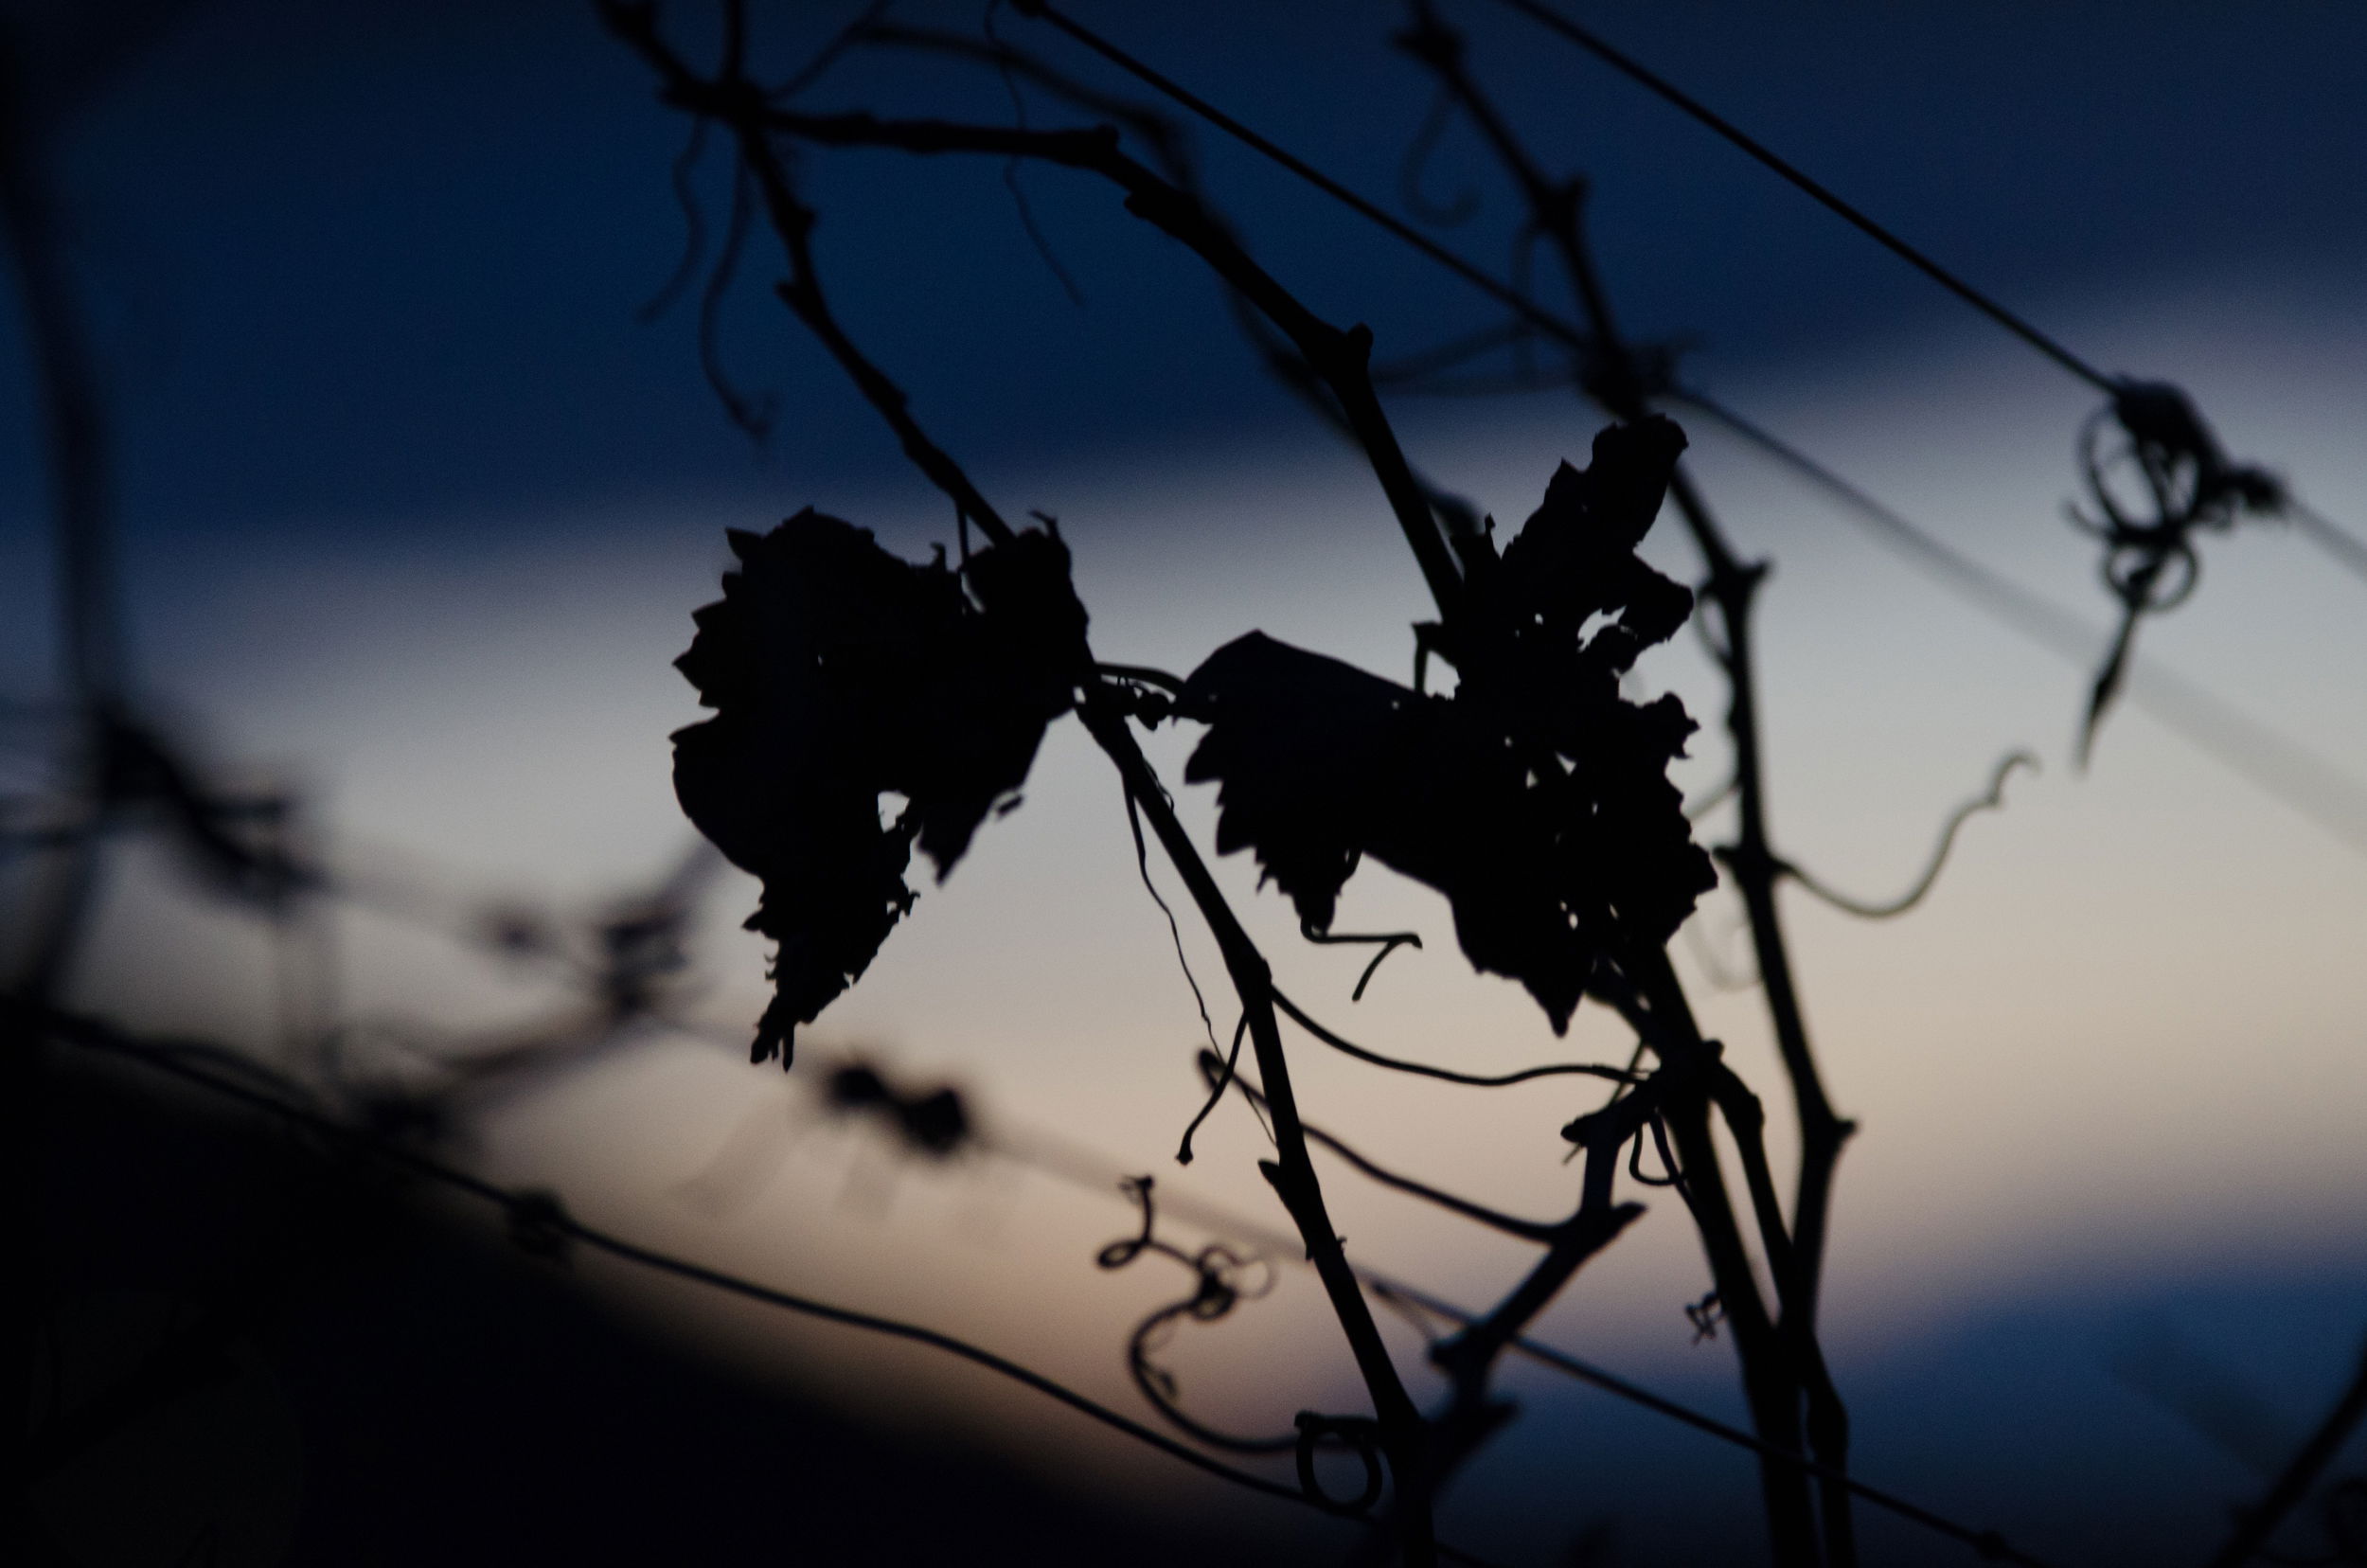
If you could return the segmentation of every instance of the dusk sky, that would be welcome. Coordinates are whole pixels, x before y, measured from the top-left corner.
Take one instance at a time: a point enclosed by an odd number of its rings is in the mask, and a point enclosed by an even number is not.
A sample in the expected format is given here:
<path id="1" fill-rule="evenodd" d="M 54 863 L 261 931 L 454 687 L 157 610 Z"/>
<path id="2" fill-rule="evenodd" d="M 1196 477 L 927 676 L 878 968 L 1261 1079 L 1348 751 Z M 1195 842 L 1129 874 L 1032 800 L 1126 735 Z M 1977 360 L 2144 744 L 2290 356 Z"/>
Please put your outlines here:
<path id="1" fill-rule="evenodd" d="M 59 147 L 54 177 L 116 386 L 125 520 L 136 531 L 425 527 L 467 510 L 594 505 L 629 493 L 728 489 L 794 500 L 801 472 L 895 474 L 896 451 L 769 296 L 777 256 L 759 244 L 726 307 L 725 363 L 782 413 L 764 455 L 719 419 L 690 353 L 691 303 L 649 328 L 632 315 L 671 270 L 683 241 L 666 174 L 685 129 L 582 4 L 152 3 L 153 37 L 100 20 L 112 8 L 30 5 L 27 77 L 64 82 L 43 116 Z M 1983 287 L 2032 312 L 2198 276 L 2358 286 L 2367 131 L 2355 90 L 2361 19 L 2351 6 L 2058 5 L 1760 8 L 1681 3 L 1594 15 L 1621 43 Z M 1256 376 L 1198 265 L 1085 177 L 1035 169 L 1020 176 L 1045 238 L 1086 295 L 1076 309 L 1035 251 L 991 163 L 856 152 L 810 160 L 826 279 L 847 317 L 954 450 L 986 468 L 1105 453 L 1294 440 L 1305 421 Z M 1506 11 L 1463 7 L 1481 75 L 1554 168 L 1586 171 L 1604 273 L 1632 334 L 1699 343 L 1698 375 L 1841 352 L 1956 319 L 1957 304 L 1662 102 Z M 1400 166 L 1432 96 L 1415 65 L 1384 44 L 1395 15 L 1367 6 L 1295 4 L 1079 12 L 1354 187 L 1397 205 Z M 1193 128 L 1214 190 L 1269 267 L 1333 319 L 1369 321 L 1386 357 L 1494 322 L 1485 299 L 1207 130 Z M 809 103 L 1006 118 L 1010 102 L 993 72 L 861 50 L 809 93 Z M 1479 196 L 1476 213 L 1440 237 L 1492 272 L 1507 272 L 1515 211 L 1467 129 L 1451 129 L 1422 173 L 1433 203 Z M 756 31 L 760 60 L 797 62 L 844 20 L 837 6 L 798 5 Z M 1091 81 L 1139 95 L 1077 46 L 1006 10 L 997 29 Z M 7 494 L 33 494 L 21 404 L 9 404 Z M 909 7 L 913 22 L 974 28 L 981 6 Z M 719 224 L 722 161 L 711 155 L 702 186 Z M 103 75 L 66 67 L 129 44 Z M 670 8 L 695 38 L 708 8 Z"/>
<path id="2" fill-rule="evenodd" d="M 2 9 L 19 103 L 63 235 L 107 403 L 136 687 L 229 775 L 305 791 L 333 861 L 435 884 L 456 915 L 519 899 L 567 919 L 594 914 L 672 866 L 690 839 L 668 788 L 667 733 L 700 716 L 671 662 L 715 592 L 724 528 L 762 528 L 809 503 L 920 560 L 952 521 L 876 418 L 773 295 L 780 252 L 760 223 L 717 298 L 720 363 L 771 417 L 760 442 L 734 427 L 702 372 L 703 268 L 655 320 L 639 314 L 685 242 L 669 180 L 688 129 L 587 4 L 237 0 Z M 1868 897 L 1909 881 L 1997 759 L 2027 747 L 2043 770 L 1972 821 L 1935 895 L 1879 926 L 1786 895 L 1826 1074 L 1864 1128 L 1842 1170 L 1826 1327 L 1871 1476 L 2092 1564 L 2195 1551 L 2260 1478 L 2173 1409 L 2148 1366 L 2211 1364 L 2297 1437 L 2333 1392 L 2367 1317 L 2367 586 L 2290 527 L 2205 541 L 2196 599 L 2143 633 L 2154 666 L 2073 763 L 2091 661 L 2047 651 L 1919 574 L 1715 425 L 1674 409 L 1745 553 L 1775 561 L 1765 597 L 1770 741 L 1779 847 Z M 2367 12 L 2353 5 L 1562 6 L 2107 371 L 2175 379 L 2240 458 L 2367 532 Z M 989 160 L 805 151 L 818 265 L 849 331 L 1007 514 L 1060 517 L 1100 656 L 1183 669 L 1253 628 L 1403 679 L 1427 607 L 1386 509 L 1355 455 L 1268 378 L 1202 268 L 1089 175 Z M 2090 628 L 2100 657 L 2114 608 L 2062 509 L 2099 400 L 2031 350 L 1672 108 L 1489 0 L 1459 0 L 1477 76 L 1557 171 L 1583 170 L 1605 285 L 1637 340 L 1680 345 L 1688 384 L 1706 387 Z M 745 1067 L 732 1053 L 762 1005 L 764 944 L 737 928 L 755 885 L 736 872 L 703 905 L 695 985 L 676 1033 L 486 1096 L 463 1141 L 495 1179 L 547 1184 L 618 1228 L 798 1288 L 957 1328 L 1122 1402 L 1124 1332 L 1176 1281 L 1092 1269 L 1093 1251 L 1130 1223 L 1109 1192 L 1012 1163 L 911 1170 L 863 1135 L 820 1121 L 810 1079 Z M 1018 809 L 902 926 L 812 1034 L 814 1060 L 866 1054 L 962 1083 L 1011 1148 L 1153 1170 L 1182 1192 L 1280 1222 L 1254 1167 L 1263 1144 L 1237 1106 L 1186 1175 L 1170 1161 L 1201 1028 L 1158 912 L 1137 882 L 1118 791 L 1074 725 L 1054 729 Z M 1452 121 L 1411 165 L 1432 89 L 1388 37 L 1395 7 L 1343 4 L 1077 6 L 1078 17 L 1390 210 L 1469 207 L 1442 244 L 1575 310 L 1468 126 Z M 1600 1008 L 1557 1042 L 1517 986 L 1473 976 L 1435 897 L 1374 865 L 1350 884 L 1343 924 L 1432 934 L 1349 1005 L 1363 956 L 1299 943 L 1244 854 L 1219 864 L 1293 988 L 1402 1055 L 1515 1067 L 1561 1053 L 1622 1060 L 1631 1041 Z M 1632 1560 L 1682 1562 L 1752 1507 L 1747 1467 L 1562 1385 L 1519 1381 L 1529 1410 L 1449 1522 L 1522 1562 L 1554 1559 L 1610 1501 L 1522 1517 L 1571 1453 L 1621 1497 Z M 1371 326 L 1383 363 L 1490 326 L 1501 312 L 1474 290 L 1204 126 L 1189 128 L 1206 189 L 1274 276 L 1329 320 Z M 190 893 L 152 849 L 129 847 L 75 1004 L 157 1026 L 274 1045 L 268 934 Z M 601 1280 L 732 1361 L 851 1397 L 890 1388 L 934 1424 L 1180 1507 L 1202 1495 L 1151 1456 L 1115 1455 L 1025 1398 L 701 1301 Z M 1565 1090 L 1478 1097 L 1375 1077 L 1303 1042 L 1309 1114 L 1354 1131 L 1393 1160 L 1525 1213 L 1566 1203 Z M 568 1003 L 565 978 L 529 974 L 366 914 L 342 918 L 342 1016 L 406 1071 L 533 1028 Z M 1539 1333 L 1730 1415 L 1740 1409 L 1723 1344 L 1695 1345 L 1678 1307 L 1703 1290 L 1700 1248 L 1672 1198 L 1593 1266 Z M 1415 462 L 1511 527 L 1603 418 L 1567 393 L 1390 400 Z M 1290 1275 L 1176 1360 L 1195 1398 L 1261 1428 L 1355 1387 L 1311 1287 Z M 0 376 L 0 696 L 56 698 L 44 449 L 28 374 Z M 811 108 L 1071 124 L 1077 116 L 990 68 L 858 48 L 797 98 Z M 1359 1256 L 1475 1302 L 1525 1255 L 1325 1172 Z M 1703 1011 L 1772 1111 L 1785 1102 L 1730 889 L 1712 895 L 1673 950 Z M 1638 668 L 1704 723 L 1677 778 L 1697 800 L 1723 776 L 1718 683 L 1689 632 Z M 994 35 L 1128 98 L 1144 90 L 1010 7 L 897 5 L 912 25 Z M 759 75 L 786 77 L 859 11 L 849 3 L 756 6 Z M 2295 751 L 2244 730 L 2163 726 L 2182 679 Z M 719 137 L 692 182 L 712 262 L 729 207 Z M 1148 743 L 1204 844 L 1210 791 L 1182 787 L 1190 739 Z M 44 776 L 37 724 L 12 722 L 7 787 Z M 714 8 L 665 9 L 695 61 L 713 50 Z M 1682 580 L 1699 561 L 1664 518 L 1645 555 Z M 1221 993 L 1222 968 L 1186 922 L 1193 971 Z M 0 363 L 24 367 L 20 317 L 0 312 Z"/>

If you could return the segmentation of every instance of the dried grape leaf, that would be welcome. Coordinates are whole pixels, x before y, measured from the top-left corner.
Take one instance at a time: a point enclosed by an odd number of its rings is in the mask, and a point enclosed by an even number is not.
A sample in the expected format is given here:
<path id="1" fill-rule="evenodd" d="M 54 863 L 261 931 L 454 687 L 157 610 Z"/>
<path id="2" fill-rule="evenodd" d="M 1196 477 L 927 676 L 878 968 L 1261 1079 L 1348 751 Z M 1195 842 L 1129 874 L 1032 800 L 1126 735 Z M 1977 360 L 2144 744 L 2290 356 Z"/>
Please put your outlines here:
<path id="1" fill-rule="evenodd" d="M 1560 467 L 1541 506 L 1499 560 L 1475 561 L 1466 600 L 1438 641 L 1461 675 L 1452 698 L 1432 697 L 1255 633 L 1219 650 L 1187 681 L 1177 712 L 1210 726 L 1186 766 L 1188 782 L 1219 782 L 1219 852 L 1249 848 L 1312 930 L 1328 930 L 1341 888 L 1365 854 L 1447 896 L 1463 951 L 1477 969 L 1521 980 L 1560 1032 L 1601 961 L 1633 946 L 1664 944 L 1715 879 L 1665 773 L 1695 726 L 1673 695 L 1641 705 L 1620 696 L 1619 680 L 1642 650 L 1671 636 L 1691 608 L 1691 594 L 1633 555 L 1660 503 L 1683 438 L 1671 422 L 1658 419 L 1603 432 L 1588 471 Z"/>
<path id="2" fill-rule="evenodd" d="M 1034 529 L 974 554 L 961 574 L 939 560 L 918 566 L 881 550 L 868 531 L 807 508 L 764 536 L 734 529 L 728 539 L 740 565 L 723 578 L 723 598 L 696 612 L 697 637 L 676 664 L 716 716 L 674 733 L 676 794 L 688 817 L 731 861 L 764 881 L 762 900 L 747 924 L 779 943 L 773 973 L 777 994 L 759 1024 L 753 1057 L 789 1056 L 793 1034 L 860 976 L 916 897 L 903 878 L 916 843 L 944 880 L 988 812 L 1023 782 L 1046 725 L 1070 707 L 1085 661 L 1085 613 L 1070 587 L 1068 552 L 1055 534 Z M 894 821 L 882 818 L 882 795 L 905 799 Z"/>

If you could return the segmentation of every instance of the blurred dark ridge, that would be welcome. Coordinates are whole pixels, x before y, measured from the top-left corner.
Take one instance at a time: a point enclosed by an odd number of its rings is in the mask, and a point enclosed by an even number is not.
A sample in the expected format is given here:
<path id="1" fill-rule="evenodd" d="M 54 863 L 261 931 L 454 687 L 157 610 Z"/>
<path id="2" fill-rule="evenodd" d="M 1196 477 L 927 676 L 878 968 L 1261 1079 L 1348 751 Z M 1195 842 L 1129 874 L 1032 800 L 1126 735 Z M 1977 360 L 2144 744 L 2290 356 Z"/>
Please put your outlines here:
<path id="1" fill-rule="evenodd" d="M 47 1111 L 38 1266 L 49 1307 L 35 1396 L 33 1545 L 11 1561 L 98 1568 L 300 1564 L 1003 1563 L 1259 1564 L 1343 1550 L 1261 1504 L 1185 1521 L 1069 1493 L 995 1459 L 883 1431 L 689 1353 L 607 1309 L 565 1273 L 413 1203 L 382 1174 L 331 1167 L 312 1145 L 120 1068 L 60 1060 Z"/>

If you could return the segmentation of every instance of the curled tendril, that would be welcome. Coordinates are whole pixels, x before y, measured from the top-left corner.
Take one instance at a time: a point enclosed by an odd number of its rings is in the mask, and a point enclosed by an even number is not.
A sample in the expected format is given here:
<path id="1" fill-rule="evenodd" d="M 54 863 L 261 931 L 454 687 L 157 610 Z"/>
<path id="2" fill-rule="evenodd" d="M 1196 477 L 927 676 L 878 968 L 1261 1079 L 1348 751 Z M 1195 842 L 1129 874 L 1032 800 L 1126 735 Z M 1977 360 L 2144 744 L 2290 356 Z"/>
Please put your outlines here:
<path id="1" fill-rule="evenodd" d="M 634 313 L 645 326 L 661 318 L 697 276 L 705 256 L 707 241 L 706 224 L 694 184 L 697 167 L 704 151 L 710 122 L 703 117 L 695 120 L 690 134 L 671 168 L 670 184 L 685 224 L 684 247 L 675 267 L 659 288 Z"/>
<path id="2" fill-rule="evenodd" d="M 1193 1254 L 1157 1238 L 1152 1176 L 1123 1178 L 1120 1188 L 1142 1208 L 1142 1222 L 1139 1234 L 1108 1243 L 1096 1253 L 1095 1263 L 1106 1271 L 1125 1268 L 1148 1252 L 1167 1257 L 1193 1272 L 1192 1294 L 1157 1309 L 1139 1323 L 1129 1340 L 1129 1369 L 1143 1396 L 1175 1427 L 1209 1446 L 1244 1453 L 1283 1452 L 1304 1440 L 1299 1434 L 1250 1438 L 1214 1429 L 1188 1415 L 1177 1403 L 1179 1382 L 1154 1355 L 1168 1342 L 1179 1320 L 1212 1324 L 1229 1315 L 1241 1301 L 1262 1298 L 1275 1283 L 1272 1262 L 1259 1255 L 1244 1256 L 1223 1243 L 1211 1243 Z M 1253 1270 L 1256 1274 L 1254 1288 L 1243 1281 Z M 1332 1506 L 1318 1492 L 1315 1500 Z"/>
<path id="3" fill-rule="evenodd" d="M 2192 537 L 2198 528 L 2227 531 L 2241 514 L 2276 515 L 2287 509 L 2284 487 L 2264 470 L 2232 463 L 2185 393 L 2168 383 L 2122 381 L 2109 403 L 2091 416 L 2081 429 L 2077 452 L 2090 507 L 2067 506 L 2073 524 L 2100 540 L 2105 546 L 2100 574 L 2124 609 L 2121 626 L 2094 684 L 2078 747 L 2083 763 L 2104 712 L 2119 690 L 2140 618 L 2174 608 L 2192 594 L 2199 574 Z M 2106 445 L 2114 429 L 2120 439 Z"/>
<path id="4" fill-rule="evenodd" d="M 1360 1516 L 1370 1511 L 1381 1495 L 1384 1479 L 1378 1423 L 1370 1417 L 1329 1416 L 1304 1410 L 1296 1417 L 1297 1434 L 1291 1440 L 1302 1491 L 1315 1504 L 1332 1512 Z M 1356 1497 L 1345 1501 L 1324 1490 L 1315 1467 L 1316 1450 L 1326 1442 L 1346 1448 L 1361 1460 L 1363 1472 L 1361 1488 Z"/>
<path id="5" fill-rule="evenodd" d="M 2038 757 L 2026 751 L 2017 751 L 2003 757 L 1994 768 L 1986 792 L 1961 804 L 1945 823 L 1935 846 L 1916 882 L 1902 896 L 1883 903 L 1859 900 L 1839 892 L 1792 863 L 1783 862 L 1777 868 L 1822 900 L 1848 914 L 1870 919 L 1891 918 L 1914 908 L 1935 885 L 1961 829 L 1972 816 L 1983 811 L 2002 809 L 2004 785 L 2016 768 L 2026 767 L 2035 773 L 2040 769 Z"/>
<path id="6" fill-rule="evenodd" d="M 1155 1217 L 1151 1194 L 1155 1178 L 1146 1175 L 1139 1177 L 1127 1177 L 1120 1179 L 1119 1189 L 1140 1207 L 1142 1220 L 1141 1230 L 1138 1236 L 1108 1243 L 1096 1254 L 1096 1265 L 1105 1270 L 1114 1270 L 1130 1264 L 1141 1253 L 1157 1245 L 1153 1236 Z"/>
<path id="7" fill-rule="evenodd" d="M 1640 1128 L 1630 1143 L 1628 1167 L 1629 1176 L 1640 1185 L 1657 1187 L 1680 1187 L 1682 1182 L 1682 1174 L 1668 1157 L 1670 1151 L 1657 1116 L 1648 1130 Z M 1657 1137 L 1664 1165 L 1664 1174 L 1657 1176 L 1646 1174 L 1641 1163 L 1647 1136 Z"/>
<path id="8" fill-rule="evenodd" d="M 703 370 L 730 420 L 754 440 L 762 441 L 769 434 L 777 406 L 773 394 L 746 392 L 735 381 L 721 355 L 721 317 L 755 217 L 755 200 L 751 178 L 743 161 L 735 170 L 731 199 L 720 250 L 700 296 L 697 329 L 697 345 Z"/>

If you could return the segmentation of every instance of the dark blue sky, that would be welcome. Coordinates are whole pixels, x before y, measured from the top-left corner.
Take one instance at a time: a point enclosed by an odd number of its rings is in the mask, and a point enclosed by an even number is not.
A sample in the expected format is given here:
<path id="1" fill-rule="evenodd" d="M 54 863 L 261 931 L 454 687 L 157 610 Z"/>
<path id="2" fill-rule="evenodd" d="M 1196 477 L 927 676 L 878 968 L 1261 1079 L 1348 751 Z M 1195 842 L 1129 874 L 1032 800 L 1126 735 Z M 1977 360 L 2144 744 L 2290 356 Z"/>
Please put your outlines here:
<path id="1" fill-rule="evenodd" d="M 82 88 L 68 64 L 113 36 L 81 7 L 13 7 L 53 18 L 23 49 L 80 103 L 56 116 L 55 170 L 116 404 L 124 516 L 133 536 L 549 510 L 674 491 L 757 491 L 792 507 L 804 475 L 890 472 L 897 452 L 769 294 L 777 254 L 760 235 L 725 312 L 724 357 L 746 385 L 779 399 L 778 429 L 762 455 L 725 422 L 698 371 L 689 308 L 645 327 L 632 314 L 675 261 L 683 234 L 666 182 L 685 128 L 582 3 L 193 3 L 99 87 Z M 1572 9 L 1984 286 L 2022 306 L 2196 272 L 2306 272 L 2350 290 L 2367 283 L 2367 13 L 2352 4 L 1754 6 L 1729 3 Z M 1021 174 L 1041 225 L 1088 300 L 1077 309 L 1030 245 L 995 162 L 852 152 L 807 160 L 826 277 L 851 330 L 914 391 L 919 414 L 958 454 L 989 470 L 1086 452 L 1272 436 L 1307 417 L 1256 375 L 1199 266 L 1088 177 L 1044 169 Z M 1631 330 L 1698 336 L 1708 368 L 1845 348 L 1958 310 L 1927 282 L 1626 80 L 1483 0 L 1448 8 L 1473 33 L 1475 64 L 1549 164 L 1591 172 L 1600 254 Z M 1078 0 L 1078 13 L 1360 188 L 1395 201 L 1400 161 L 1430 99 L 1417 70 L 1385 45 L 1395 7 L 1338 4 L 1127 7 Z M 1213 187 L 1270 267 L 1333 319 L 1371 321 L 1385 353 L 1417 347 L 1494 319 L 1470 291 L 1230 147 L 1197 133 Z M 804 101 L 1006 120 L 1010 101 L 989 71 L 859 53 Z M 1430 160 L 1429 189 L 1480 194 L 1480 213 L 1444 238 L 1494 271 L 1506 269 L 1513 206 L 1468 131 L 1453 129 Z M 0 496 L 22 526 L 39 508 L 18 322 L 0 331 Z M 855 6 L 757 6 L 759 54 L 794 62 Z M 1099 85 L 1126 84 L 1074 45 L 1006 10 L 998 29 Z M 896 14 L 975 29 L 983 7 L 967 1 Z M 711 28 L 710 8 L 682 0 L 667 15 L 691 39 Z M 721 160 L 710 158 L 704 189 L 719 218 Z"/>

